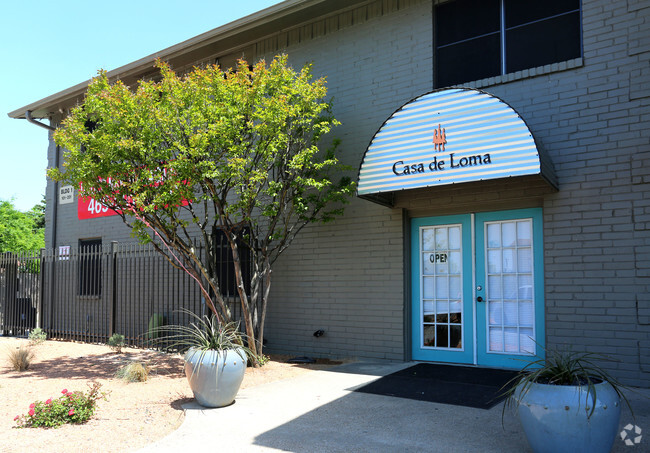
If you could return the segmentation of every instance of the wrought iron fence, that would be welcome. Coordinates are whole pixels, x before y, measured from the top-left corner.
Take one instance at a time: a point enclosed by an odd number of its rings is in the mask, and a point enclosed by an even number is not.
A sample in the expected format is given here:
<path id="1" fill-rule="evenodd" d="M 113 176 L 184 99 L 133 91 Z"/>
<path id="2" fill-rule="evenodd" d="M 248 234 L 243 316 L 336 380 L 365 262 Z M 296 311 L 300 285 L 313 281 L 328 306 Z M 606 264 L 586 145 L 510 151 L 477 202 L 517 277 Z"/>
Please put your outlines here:
<path id="1" fill-rule="evenodd" d="M 128 345 L 145 346 L 150 344 L 147 332 L 153 327 L 168 324 L 186 324 L 189 320 L 179 309 L 185 309 L 200 315 L 206 313 L 205 303 L 196 281 L 185 272 L 174 267 L 150 245 L 132 244 L 119 244 L 115 242 L 108 245 L 90 244 L 74 249 L 48 250 L 21 254 L 7 253 L 0 255 L 0 335 L 25 336 L 38 325 L 52 338 L 104 343 L 114 333 L 123 334 Z M 239 319 L 241 312 L 238 299 L 234 296 L 227 296 L 229 307 L 235 319 Z M 198 245 L 196 250 L 203 260 L 205 251 Z M 227 272 L 229 262 L 220 262 L 219 266 Z"/>

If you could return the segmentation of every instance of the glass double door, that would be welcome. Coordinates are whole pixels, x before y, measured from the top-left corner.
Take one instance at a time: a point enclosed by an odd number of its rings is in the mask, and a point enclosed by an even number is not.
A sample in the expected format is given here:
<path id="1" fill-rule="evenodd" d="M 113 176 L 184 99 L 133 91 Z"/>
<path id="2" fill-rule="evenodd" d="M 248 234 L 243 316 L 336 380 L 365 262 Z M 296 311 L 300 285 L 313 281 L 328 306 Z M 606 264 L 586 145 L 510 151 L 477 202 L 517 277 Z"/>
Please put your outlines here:
<path id="1" fill-rule="evenodd" d="M 411 285 L 412 303 L 411 308 L 412 360 L 447 362 L 511 368 L 522 368 L 527 361 L 520 360 L 535 355 L 543 357 L 544 329 L 542 220 L 541 208 L 411 219 Z"/>

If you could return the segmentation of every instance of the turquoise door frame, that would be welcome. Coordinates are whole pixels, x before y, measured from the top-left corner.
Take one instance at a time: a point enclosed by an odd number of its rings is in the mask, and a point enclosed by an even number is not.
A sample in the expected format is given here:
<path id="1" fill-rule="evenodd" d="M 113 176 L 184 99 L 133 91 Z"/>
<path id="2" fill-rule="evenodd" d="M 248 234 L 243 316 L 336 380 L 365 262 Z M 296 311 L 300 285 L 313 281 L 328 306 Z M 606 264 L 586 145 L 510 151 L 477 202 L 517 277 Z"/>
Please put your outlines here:
<path id="1" fill-rule="evenodd" d="M 467 244 L 471 244 L 471 224 L 469 215 L 457 215 L 451 216 L 411 219 L 411 286 L 412 314 L 411 318 L 412 346 L 411 355 L 413 360 L 430 361 L 437 361 L 469 364 L 473 363 L 474 357 L 473 309 L 472 292 L 472 250 Z M 462 296 L 461 300 L 463 325 L 462 332 L 462 349 L 436 348 L 423 346 L 423 323 L 422 280 L 423 254 L 420 249 L 423 227 L 460 225 L 461 229 L 462 257 Z"/>
<path id="2" fill-rule="evenodd" d="M 487 276 L 486 240 L 485 236 L 486 224 L 528 219 L 532 220 L 532 265 L 534 324 L 534 356 L 544 357 L 545 336 L 544 315 L 544 290 L 542 208 L 531 208 L 505 211 L 411 219 L 410 231 L 411 235 L 411 355 L 413 360 L 443 362 L 520 369 L 528 363 L 532 354 L 489 351 Z M 462 240 L 462 349 L 428 347 L 423 345 L 423 327 L 424 303 L 422 299 L 423 273 L 422 232 L 428 227 L 460 225 Z"/>

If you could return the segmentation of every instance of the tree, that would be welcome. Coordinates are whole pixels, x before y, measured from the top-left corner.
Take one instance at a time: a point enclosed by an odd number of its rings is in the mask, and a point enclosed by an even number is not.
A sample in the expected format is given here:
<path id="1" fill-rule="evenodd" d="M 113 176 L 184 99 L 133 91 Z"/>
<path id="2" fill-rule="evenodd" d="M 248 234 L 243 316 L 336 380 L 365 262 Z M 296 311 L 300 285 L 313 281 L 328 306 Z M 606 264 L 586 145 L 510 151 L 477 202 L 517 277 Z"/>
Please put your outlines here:
<path id="1" fill-rule="evenodd" d="M 41 202 L 33 207 L 28 213 L 33 219 L 34 225 L 34 231 L 35 233 L 39 230 L 43 230 L 39 233 L 44 235 L 45 223 L 45 219 L 46 199 L 43 195 Z"/>
<path id="2" fill-rule="evenodd" d="M 308 64 L 298 72 L 287 66 L 287 56 L 279 56 L 268 65 L 262 60 L 253 68 L 241 60 L 236 70 L 222 70 L 216 66 L 195 69 L 183 77 L 176 75 L 166 63 L 157 62 L 160 73 L 159 81 L 140 81 L 133 90 L 119 82 L 111 83 L 103 71 L 90 83 L 84 102 L 71 112 L 54 135 L 55 142 L 66 148 L 64 172 L 52 168 L 48 174 L 54 179 L 81 186 L 80 195 L 93 198 L 118 213 L 140 241 L 149 242 L 175 266 L 184 269 L 195 278 L 210 309 L 225 323 L 232 319 L 224 296 L 226 282 L 220 281 L 217 267 L 219 251 L 214 247 L 218 232 L 226 238 L 234 265 L 237 293 L 241 304 L 243 321 L 253 354 L 261 355 L 273 264 L 306 224 L 331 221 L 343 212 L 342 206 L 353 192 L 355 186 L 335 156 L 336 141 L 324 149 L 319 149 L 320 140 L 339 122 L 332 117 L 324 79 L 313 80 Z M 242 250 L 250 256 L 252 270 L 249 277 L 242 270 Z M 207 257 L 203 262 L 195 249 L 195 239 L 205 246 Z"/>
<path id="3" fill-rule="evenodd" d="M 12 201 L 6 201 L 0 200 L 0 253 L 5 252 L 21 252 L 38 250 L 45 246 L 44 235 L 44 229 L 38 221 L 38 213 L 39 205 L 37 205 L 30 211 L 25 213 L 17 210 L 14 206 Z"/>

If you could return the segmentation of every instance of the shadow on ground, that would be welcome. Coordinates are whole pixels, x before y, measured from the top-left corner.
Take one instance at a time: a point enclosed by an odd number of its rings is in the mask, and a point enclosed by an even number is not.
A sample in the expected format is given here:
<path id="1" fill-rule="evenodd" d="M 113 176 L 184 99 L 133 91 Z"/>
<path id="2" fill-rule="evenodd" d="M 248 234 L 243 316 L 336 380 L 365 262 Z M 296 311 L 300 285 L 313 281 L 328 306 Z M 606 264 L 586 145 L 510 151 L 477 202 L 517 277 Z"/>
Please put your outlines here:
<path id="1" fill-rule="evenodd" d="M 175 376 L 183 376 L 183 359 L 170 357 L 162 358 L 159 353 L 148 351 L 144 352 L 117 354 L 110 351 L 104 354 L 72 357 L 64 356 L 51 359 L 35 360 L 28 370 L 13 374 L 7 377 L 18 379 L 23 378 L 44 379 L 63 378 L 83 380 L 104 379 L 113 378 L 120 367 L 131 361 L 140 361 L 150 365 L 152 374 Z"/>

